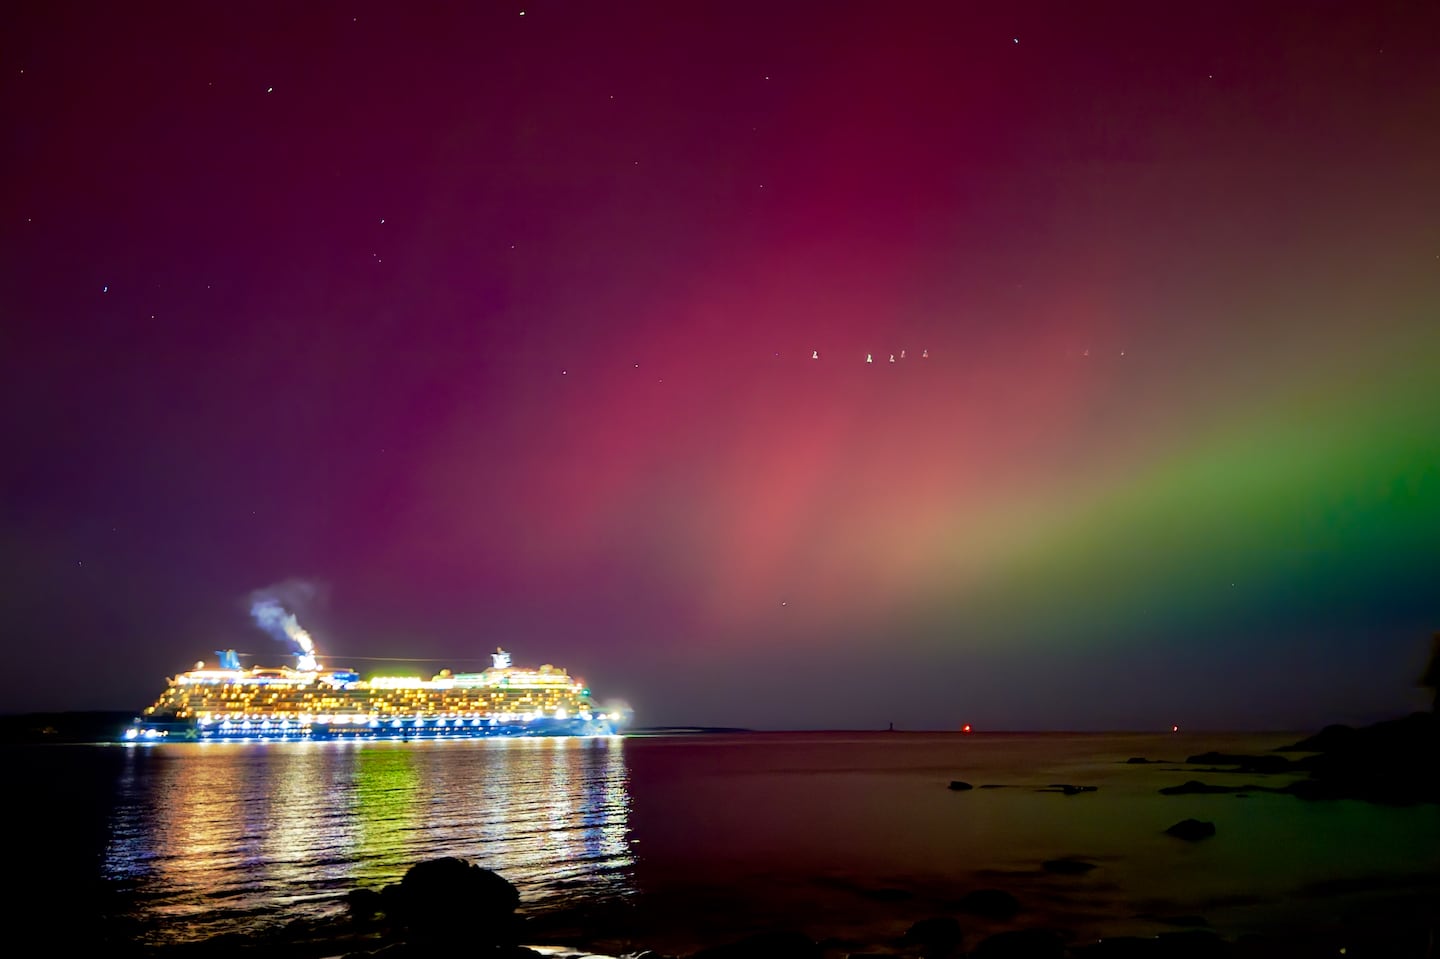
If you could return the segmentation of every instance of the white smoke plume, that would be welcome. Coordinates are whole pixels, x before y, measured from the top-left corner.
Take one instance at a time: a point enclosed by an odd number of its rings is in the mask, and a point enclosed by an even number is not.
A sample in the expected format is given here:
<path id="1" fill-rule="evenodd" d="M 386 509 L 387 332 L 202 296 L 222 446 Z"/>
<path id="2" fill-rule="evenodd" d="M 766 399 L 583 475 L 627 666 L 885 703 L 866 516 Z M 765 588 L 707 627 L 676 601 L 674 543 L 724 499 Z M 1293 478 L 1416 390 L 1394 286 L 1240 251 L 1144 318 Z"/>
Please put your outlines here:
<path id="1" fill-rule="evenodd" d="M 250 614 L 258 626 L 275 638 L 292 646 L 297 657 L 297 668 L 303 671 L 314 671 L 319 668 L 311 635 L 298 623 L 297 616 L 286 607 L 301 606 L 317 597 L 321 591 L 314 584 L 299 580 L 290 580 L 252 593 L 250 597 Z"/>

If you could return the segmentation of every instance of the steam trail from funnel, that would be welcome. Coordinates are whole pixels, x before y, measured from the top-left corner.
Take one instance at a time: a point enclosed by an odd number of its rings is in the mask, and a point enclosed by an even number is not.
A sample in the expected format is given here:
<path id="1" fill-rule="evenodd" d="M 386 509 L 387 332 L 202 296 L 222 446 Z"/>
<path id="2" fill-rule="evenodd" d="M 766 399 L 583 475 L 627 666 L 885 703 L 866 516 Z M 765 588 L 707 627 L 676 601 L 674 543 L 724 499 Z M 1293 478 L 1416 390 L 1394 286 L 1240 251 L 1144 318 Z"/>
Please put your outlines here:
<path id="1" fill-rule="evenodd" d="M 308 632 L 300 626 L 296 617 L 275 600 L 267 597 L 254 599 L 250 612 L 257 625 L 280 641 L 293 643 L 297 651 L 297 668 L 304 673 L 318 670 L 313 641 Z"/>

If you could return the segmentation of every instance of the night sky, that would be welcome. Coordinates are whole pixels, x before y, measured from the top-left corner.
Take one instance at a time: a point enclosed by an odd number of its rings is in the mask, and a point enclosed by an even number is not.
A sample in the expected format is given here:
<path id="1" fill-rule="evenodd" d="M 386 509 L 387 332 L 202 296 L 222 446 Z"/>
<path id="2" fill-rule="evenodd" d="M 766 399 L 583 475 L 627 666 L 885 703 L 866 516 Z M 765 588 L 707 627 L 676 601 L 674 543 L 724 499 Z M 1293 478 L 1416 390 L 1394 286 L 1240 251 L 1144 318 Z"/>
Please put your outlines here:
<path id="1" fill-rule="evenodd" d="M 316 586 L 300 613 L 328 665 L 410 672 L 472 667 L 499 643 L 524 664 L 560 664 L 636 710 L 636 723 L 796 728 L 1300 728 L 1400 714 L 1427 701 L 1415 685 L 1440 619 L 1440 6 L 1433 3 L 524 3 L 20 3 L 0 13 L 0 496 L 0 710 L 143 707 L 176 672 L 231 646 L 270 666 L 291 661 L 246 615 L 251 591 L 296 578 Z"/>

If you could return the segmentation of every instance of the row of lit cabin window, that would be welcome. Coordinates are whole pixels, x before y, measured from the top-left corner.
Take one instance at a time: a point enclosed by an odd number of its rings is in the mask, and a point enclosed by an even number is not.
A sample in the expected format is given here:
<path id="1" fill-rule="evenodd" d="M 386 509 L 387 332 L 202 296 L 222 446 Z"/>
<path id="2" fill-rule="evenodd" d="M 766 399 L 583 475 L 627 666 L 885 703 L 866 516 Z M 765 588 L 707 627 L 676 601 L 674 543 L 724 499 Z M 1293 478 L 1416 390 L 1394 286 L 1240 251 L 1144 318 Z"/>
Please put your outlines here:
<path id="1" fill-rule="evenodd" d="M 439 702 L 423 701 L 419 698 L 384 698 L 359 701 L 355 698 L 307 697 L 302 701 L 278 701 L 270 696 L 259 702 L 226 696 L 172 704 L 187 711 L 207 711 L 214 708 L 253 711 L 302 712 L 346 711 L 358 708 L 362 711 L 389 715 L 416 712 L 434 712 L 517 711 L 521 712 L 537 708 L 550 708 L 563 703 L 578 710 L 588 704 L 572 697 L 545 696 L 542 701 L 526 696 L 502 701 L 485 702 L 458 697 L 445 697 Z"/>
<path id="2" fill-rule="evenodd" d="M 205 696 L 186 695 L 162 698 L 174 702 L 217 701 L 244 703 L 296 703 L 341 705 L 354 703 L 368 698 L 371 702 L 414 704 L 455 702 L 465 703 L 488 702 L 492 704 L 513 703 L 532 703 L 540 700 L 551 702 L 580 699 L 573 694 L 560 690 L 543 690 L 536 696 L 528 693 L 522 696 L 495 694 L 470 696 L 449 691 L 418 691 L 409 695 L 383 695 L 372 693 L 365 697 L 353 695 L 319 695 L 308 693 L 298 697 L 280 697 L 274 694 L 268 696 L 220 694 Z"/>

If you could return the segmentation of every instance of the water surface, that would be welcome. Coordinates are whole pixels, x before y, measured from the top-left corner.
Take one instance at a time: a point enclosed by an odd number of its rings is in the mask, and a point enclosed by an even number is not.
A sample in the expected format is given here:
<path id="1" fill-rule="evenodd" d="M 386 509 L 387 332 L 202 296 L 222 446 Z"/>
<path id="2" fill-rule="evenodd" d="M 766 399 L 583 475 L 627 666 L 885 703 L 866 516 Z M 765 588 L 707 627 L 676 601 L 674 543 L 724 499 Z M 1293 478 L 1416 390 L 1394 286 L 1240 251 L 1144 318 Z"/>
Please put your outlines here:
<path id="1" fill-rule="evenodd" d="M 64 837 L 50 847 L 53 863 L 106 885 L 152 941 L 180 941 L 340 912 L 347 889 L 393 883 L 417 860 L 449 854 L 477 861 L 515 882 L 530 915 L 624 913 L 656 946 L 677 950 L 775 924 L 879 945 L 921 916 L 948 913 L 964 892 L 986 886 L 1010 889 L 1026 907 L 1016 924 L 1047 924 L 1083 935 L 1163 929 L 1165 917 L 1198 913 L 1227 935 L 1287 922 L 1325 923 L 1369 895 L 1426 889 L 1440 871 L 1440 816 L 1434 806 L 1394 808 L 1349 801 L 1307 802 L 1283 795 L 1160 797 L 1158 788 L 1198 777 L 1214 782 L 1283 785 L 1290 777 L 1196 772 L 1173 765 L 1126 765 L 1129 756 L 1178 760 L 1207 749 L 1263 752 L 1296 735 L 761 733 L 711 736 L 328 743 L 168 744 L 153 746 L 35 747 L 8 752 L 9 767 L 34 788 L 20 799 L 30 828 Z M 1217 837 L 1192 845 L 1164 836 L 1166 826 L 1190 816 L 1216 822 Z M 1039 869 L 1043 859 L 1081 856 L 1099 865 L 1084 877 L 1055 877 Z M 1098 790 L 1073 797 L 1042 790 L 1053 782 L 1092 785 Z M 1000 788 L 948 791 L 952 778 Z"/>

